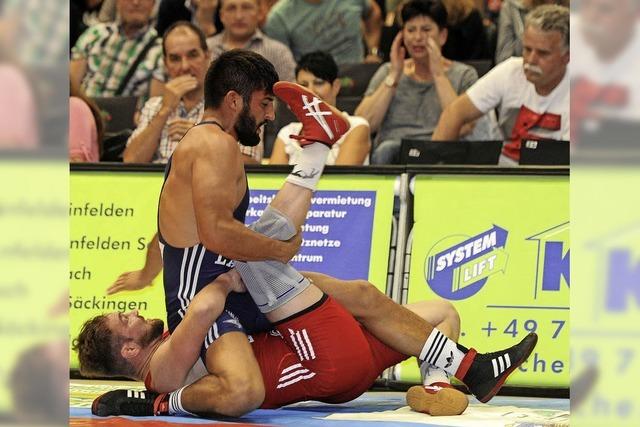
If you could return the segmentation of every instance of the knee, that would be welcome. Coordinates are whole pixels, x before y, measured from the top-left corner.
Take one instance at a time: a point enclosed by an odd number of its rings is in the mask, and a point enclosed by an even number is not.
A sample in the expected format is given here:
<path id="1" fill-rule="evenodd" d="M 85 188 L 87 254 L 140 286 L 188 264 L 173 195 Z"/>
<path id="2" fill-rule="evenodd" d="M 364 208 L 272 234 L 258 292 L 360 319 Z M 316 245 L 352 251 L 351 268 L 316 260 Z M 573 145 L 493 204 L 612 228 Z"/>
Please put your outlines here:
<path id="1" fill-rule="evenodd" d="M 446 300 L 441 300 L 440 304 L 442 305 L 442 310 L 444 314 L 444 321 L 448 323 L 452 327 L 454 331 L 459 331 L 460 325 L 461 320 L 458 312 L 454 305 L 450 301 Z"/>
<path id="2" fill-rule="evenodd" d="M 376 310 L 381 307 L 381 298 L 386 298 L 386 296 L 379 291 L 373 284 L 365 280 L 356 280 L 352 282 L 355 289 L 357 297 L 354 301 L 357 301 L 358 307 L 357 313 L 353 313 L 356 318 L 359 319 L 372 315 Z"/>
<path id="3" fill-rule="evenodd" d="M 371 157 L 371 164 L 389 164 L 398 163 L 399 158 L 399 154 L 401 142 L 398 140 L 385 140 L 380 143 L 373 151 Z"/>
<path id="4" fill-rule="evenodd" d="M 260 407 L 265 398 L 265 389 L 261 377 L 257 378 L 249 377 L 251 378 L 235 378 L 231 381 L 227 382 L 227 386 L 225 391 L 227 394 L 227 399 L 228 404 L 223 415 L 238 417 L 246 414 Z"/>

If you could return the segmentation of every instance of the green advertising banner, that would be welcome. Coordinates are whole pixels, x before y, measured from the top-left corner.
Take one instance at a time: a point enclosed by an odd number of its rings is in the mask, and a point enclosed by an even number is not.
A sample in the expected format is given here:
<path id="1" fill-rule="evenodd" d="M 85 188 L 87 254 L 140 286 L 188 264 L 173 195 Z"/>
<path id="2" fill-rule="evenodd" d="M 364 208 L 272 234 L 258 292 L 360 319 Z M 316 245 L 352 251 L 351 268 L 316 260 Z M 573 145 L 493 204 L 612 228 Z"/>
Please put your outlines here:
<path id="1" fill-rule="evenodd" d="M 640 211 L 640 171 L 636 164 L 625 167 L 609 167 L 583 166 L 572 168 L 571 198 L 573 247 L 578 249 L 572 260 L 572 272 L 577 285 L 572 288 L 571 333 L 572 389 L 572 426 L 640 426 L 640 405 L 633 389 L 640 374 Z"/>
<path id="2" fill-rule="evenodd" d="M 68 192 L 67 163 L 51 161 L 20 160 L 0 160 L 0 180 L 3 184 L 0 193 L 0 265 L 0 370 L 0 414 L 10 414 L 15 407 L 15 403 L 24 395 L 33 395 L 45 385 L 58 389 L 64 386 L 65 378 L 56 374 L 64 370 L 65 349 L 68 330 L 65 302 L 67 293 L 66 270 L 68 261 L 65 242 L 68 237 L 66 202 Z M 26 403 L 22 402 L 20 406 L 24 408 Z"/>
<path id="3" fill-rule="evenodd" d="M 139 310 L 144 317 L 165 318 L 164 295 L 161 275 L 154 281 L 152 286 L 136 291 L 106 296 L 106 290 L 122 272 L 140 269 L 144 263 L 146 246 L 156 231 L 157 202 L 162 183 L 162 173 L 102 172 L 73 172 L 71 176 L 70 219 L 70 334 L 72 338 L 77 335 L 84 321 L 102 312 Z M 349 175 L 325 175 L 313 197 L 311 210 L 303 230 L 304 241 L 300 253 L 291 261 L 297 269 L 322 272 L 344 279 L 367 278 L 384 292 L 386 287 L 393 207 L 395 176 Z M 268 174 L 248 174 L 251 193 L 247 222 L 254 222 L 285 180 L 283 175 Z M 78 368 L 76 356 L 71 352 L 71 368 Z"/>
<path id="4" fill-rule="evenodd" d="M 461 343 L 484 353 L 510 346 L 521 340 L 529 331 L 539 333 L 539 342 L 529 360 L 510 377 L 507 384 L 532 387 L 567 387 L 569 382 L 569 177 L 519 176 L 478 176 L 448 175 L 444 176 L 416 176 L 414 190 L 414 226 L 412 232 L 412 251 L 408 293 L 408 303 L 435 298 L 445 298 L 454 304 L 461 317 Z M 420 376 L 415 361 L 408 361 L 397 367 L 396 374 L 402 381 L 420 381 Z"/>

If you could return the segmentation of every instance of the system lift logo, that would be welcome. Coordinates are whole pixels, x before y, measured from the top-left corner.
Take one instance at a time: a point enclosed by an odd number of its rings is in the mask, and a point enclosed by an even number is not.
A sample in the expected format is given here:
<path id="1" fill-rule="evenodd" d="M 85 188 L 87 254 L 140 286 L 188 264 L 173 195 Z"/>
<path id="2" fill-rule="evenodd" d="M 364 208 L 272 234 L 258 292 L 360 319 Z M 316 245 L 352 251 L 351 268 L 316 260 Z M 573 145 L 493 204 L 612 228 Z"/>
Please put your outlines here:
<path id="1" fill-rule="evenodd" d="M 491 275 L 505 271 L 508 255 L 505 249 L 508 231 L 494 224 L 492 228 L 474 236 L 456 235 L 445 237 L 434 245 L 429 252 L 425 261 L 425 276 L 427 283 L 434 292 L 444 298 L 451 300 L 459 300 L 471 297 L 483 287 Z"/>

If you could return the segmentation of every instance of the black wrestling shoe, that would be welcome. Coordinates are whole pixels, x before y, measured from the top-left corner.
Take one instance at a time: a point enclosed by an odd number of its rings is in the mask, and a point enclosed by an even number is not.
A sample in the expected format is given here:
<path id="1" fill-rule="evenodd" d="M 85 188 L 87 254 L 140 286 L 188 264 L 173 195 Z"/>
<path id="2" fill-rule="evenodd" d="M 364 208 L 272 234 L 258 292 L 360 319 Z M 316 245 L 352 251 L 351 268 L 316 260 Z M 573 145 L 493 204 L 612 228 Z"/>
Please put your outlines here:
<path id="1" fill-rule="evenodd" d="M 168 394 L 165 393 L 161 394 L 149 391 L 143 390 L 119 389 L 108 392 L 96 398 L 93 402 L 91 410 L 93 415 L 104 417 L 114 415 L 145 416 L 164 415 L 168 415 Z"/>
<path id="2" fill-rule="evenodd" d="M 537 334 L 531 332 L 519 343 L 505 350 L 491 353 L 479 354 L 474 350 L 470 349 L 455 376 L 462 380 L 467 386 L 469 390 L 480 402 L 485 403 L 489 401 L 498 392 L 509 375 L 528 358 L 535 347 L 538 339 Z M 462 376 L 457 376 L 459 372 Z"/>

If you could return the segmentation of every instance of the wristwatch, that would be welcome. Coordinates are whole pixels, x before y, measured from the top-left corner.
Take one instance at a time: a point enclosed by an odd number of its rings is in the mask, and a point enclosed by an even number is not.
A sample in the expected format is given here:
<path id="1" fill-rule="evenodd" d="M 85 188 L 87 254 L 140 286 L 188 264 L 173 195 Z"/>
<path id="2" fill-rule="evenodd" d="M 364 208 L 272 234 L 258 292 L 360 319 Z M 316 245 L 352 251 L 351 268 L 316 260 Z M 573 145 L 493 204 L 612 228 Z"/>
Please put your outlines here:
<path id="1" fill-rule="evenodd" d="M 390 88 L 396 88 L 398 85 L 398 83 L 394 77 L 390 74 L 385 78 L 384 83 L 385 85 Z"/>

